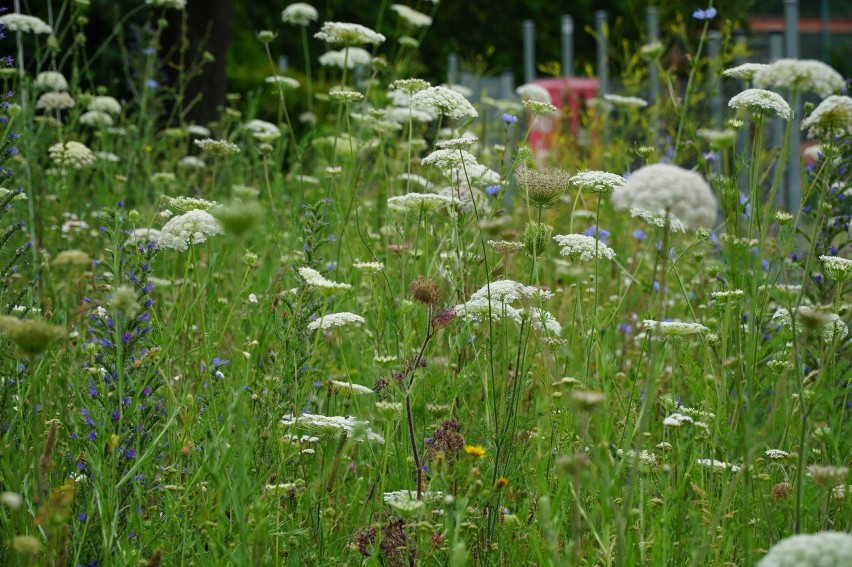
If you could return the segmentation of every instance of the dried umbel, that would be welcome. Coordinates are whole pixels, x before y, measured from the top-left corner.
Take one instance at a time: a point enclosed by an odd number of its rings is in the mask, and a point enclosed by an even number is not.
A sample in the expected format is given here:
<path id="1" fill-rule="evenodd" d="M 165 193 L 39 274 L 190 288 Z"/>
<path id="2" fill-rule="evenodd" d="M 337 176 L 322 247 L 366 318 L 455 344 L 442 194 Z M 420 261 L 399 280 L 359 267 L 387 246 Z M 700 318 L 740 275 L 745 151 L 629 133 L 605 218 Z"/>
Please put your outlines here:
<path id="1" fill-rule="evenodd" d="M 414 299 L 423 304 L 428 305 L 434 305 L 440 302 L 441 296 L 441 292 L 439 286 L 433 280 L 419 276 L 410 283 L 409 288 Z"/>
<path id="2" fill-rule="evenodd" d="M 558 200 L 568 189 L 571 177 L 566 171 L 557 168 L 532 169 L 521 165 L 515 172 L 517 183 L 524 192 L 528 205 L 534 208 L 552 208 Z"/>

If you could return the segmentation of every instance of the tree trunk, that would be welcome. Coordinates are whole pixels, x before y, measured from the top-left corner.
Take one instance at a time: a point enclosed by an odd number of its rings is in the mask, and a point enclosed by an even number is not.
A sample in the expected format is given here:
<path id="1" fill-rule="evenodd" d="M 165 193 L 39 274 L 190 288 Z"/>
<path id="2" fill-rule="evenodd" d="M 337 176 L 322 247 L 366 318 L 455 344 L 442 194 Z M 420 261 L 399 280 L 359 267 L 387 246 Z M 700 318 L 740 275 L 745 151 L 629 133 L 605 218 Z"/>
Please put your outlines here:
<path id="1" fill-rule="evenodd" d="M 233 0 L 192 0 L 187 3 L 186 14 L 186 36 L 187 46 L 184 63 L 185 73 L 207 51 L 214 57 L 212 62 L 205 61 L 201 73 L 191 79 L 187 85 L 182 102 L 178 101 L 187 121 L 204 125 L 219 118 L 220 108 L 225 104 L 226 86 L 226 75 L 225 70 L 227 53 L 232 34 L 233 24 Z M 164 49 L 169 55 L 167 70 L 168 79 L 175 88 L 178 75 L 178 69 L 181 63 L 180 48 L 183 14 L 176 10 L 169 10 L 168 17 L 169 25 L 164 34 Z"/>

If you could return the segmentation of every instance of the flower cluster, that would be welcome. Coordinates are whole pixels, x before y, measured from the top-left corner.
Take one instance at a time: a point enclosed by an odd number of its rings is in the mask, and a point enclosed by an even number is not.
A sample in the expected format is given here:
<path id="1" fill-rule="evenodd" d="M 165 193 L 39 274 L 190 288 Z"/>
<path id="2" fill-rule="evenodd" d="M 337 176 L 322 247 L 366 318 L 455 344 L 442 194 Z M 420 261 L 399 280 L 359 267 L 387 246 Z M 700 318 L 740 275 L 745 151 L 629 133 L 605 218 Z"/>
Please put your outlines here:
<path id="1" fill-rule="evenodd" d="M 552 238 L 561 246 L 560 254 L 564 256 L 569 256 L 580 261 L 589 261 L 596 258 L 601 259 L 611 259 L 615 257 L 615 252 L 605 244 L 593 237 L 580 234 L 568 234 L 566 235 L 557 235 Z"/>
<path id="2" fill-rule="evenodd" d="M 839 91 L 845 87 L 843 76 L 831 67 L 821 61 L 815 60 L 783 59 L 782 58 L 756 70 L 753 79 L 755 88 L 772 89 L 787 89 L 816 94 L 824 98 Z"/>
<path id="3" fill-rule="evenodd" d="M 715 224 L 718 211 L 718 204 L 711 188 L 700 174 L 672 165 L 659 163 L 646 166 L 634 172 L 623 186 L 616 189 L 612 195 L 612 201 L 615 206 L 622 209 L 633 208 L 655 212 L 668 212 L 681 221 L 688 229 L 695 230 L 701 227 L 711 227 Z"/>
<path id="4" fill-rule="evenodd" d="M 385 41 L 385 36 L 359 24 L 336 22 L 325 22 L 322 26 L 320 31 L 313 36 L 319 39 L 325 41 L 330 44 L 343 45 L 347 46 L 365 44 L 379 45 Z"/>
<path id="5" fill-rule="evenodd" d="M 845 135 L 852 135 L 852 100 L 849 96 L 833 95 L 823 100 L 802 122 L 801 129 L 808 130 L 808 137 L 839 137 Z"/>
<path id="6" fill-rule="evenodd" d="M 304 413 L 299 416 L 285 415 L 280 422 L 286 426 L 293 426 L 321 435 L 337 435 L 342 434 L 349 438 L 358 442 L 369 441 L 384 444 L 384 438 L 370 429 L 369 423 L 350 416 L 329 416 L 316 414 Z"/>
<path id="7" fill-rule="evenodd" d="M 304 27 L 317 20 L 319 16 L 318 11 L 314 7 L 306 3 L 298 2 L 289 5 L 283 10 L 281 16 L 282 22 L 290 24 Z"/>
<path id="8" fill-rule="evenodd" d="M 90 167 L 96 162 L 96 156 L 88 147 L 81 143 L 74 141 L 54 144 L 48 148 L 48 153 L 52 161 L 59 167 L 69 167 L 80 170 Z"/>
<path id="9" fill-rule="evenodd" d="M 832 531 L 823 531 L 812 534 L 796 534 L 783 539 L 771 547 L 763 558 L 757 563 L 757 567 L 783 567 L 828 566 L 852 565 L 852 534 Z"/>
<path id="10" fill-rule="evenodd" d="M 476 118 L 479 114 L 467 99 L 460 93 L 452 89 L 441 86 L 436 86 L 420 90 L 411 96 L 410 103 L 411 108 L 439 113 L 453 119 Z"/>
<path id="11" fill-rule="evenodd" d="M 162 248 L 172 249 L 185 252 L 191 244 L 197 244 L 205 242 L 209 236 L 221 234 L 225 231 L 218 221 L 208 212 L 198 209 L 193 209 L 181 215 L 173 217 L 163 226 L 158 244 Z"/>
<path id="12" fill-rule="evenodd" d="M 359 324 L 365 322 L 364 318 L 358 315 L 348 312 L 338 312 L 324 315 L 310 322 L 307 327 L 307 331 L 314 331 L 320 329 L 325 331 L 334 327 L 339 327 L 351 324 Z"/>
<path id="13" fill-rule="evenodd" d="M 756 114 L 761 115 L 777 116 L 786 120 L 790 120 L 793 116 L 793 112 L 790 106 L 785 99 L 775 92 L 757 88 L 753 89 L 748 89 L 736 95 L 729 100 L 729 107 L 737 109 L 746 109 Z"/>
<path id="14" fill-rule="evenodd" d="M 317 271 L 308 267 L 303 267 L 298 269 L 300 276 L 305 280 L 306 284 L 323 290 L 346 290 L 351 289 L 351 285 L 346 283 L 342 283 L 331 281 L 324 277 Z"/>

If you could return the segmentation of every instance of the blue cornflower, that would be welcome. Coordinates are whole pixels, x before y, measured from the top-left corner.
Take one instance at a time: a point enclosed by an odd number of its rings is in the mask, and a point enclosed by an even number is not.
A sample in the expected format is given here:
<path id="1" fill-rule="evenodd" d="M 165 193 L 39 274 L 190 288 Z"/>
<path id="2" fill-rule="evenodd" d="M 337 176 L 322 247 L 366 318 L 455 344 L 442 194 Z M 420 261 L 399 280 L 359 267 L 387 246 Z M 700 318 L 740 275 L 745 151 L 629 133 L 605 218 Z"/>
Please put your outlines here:
<path id="1" fill-rule="evenodd" d="M 516 116 L 507 113 L 503 113 L 505 114 L 502 114 L 501 118 L 506 125 L 510 124 L 517 123 L 518 119 Z"/>
<path id="2" fill-rule="evenodd" d="M 710 6 L 705 10 L 698 9 L 694 11 L 692 15 L 694 19 L 702 20 L 706 20 L 713 19 L 718 13 L 715 7 Z"/>
<path id="3" fill-rule="evenodd" d="M 495 195 L 500 191 L 501 187 L 500 185 L 490 185 L 485 188 L 486 193 L 491 196 Z"/>
<path id="4" fill-rule="evenodd" d="M 583 231 L 584 236 L 597 237 L 603 244 L 607 244 L 610 232 L 604 229 L 596 227 L 596 225 L 592 225 Z"/>
<path id="5" fill-rule="evenodd" d="M 634 231 L 633 231 L 632 235 L 634 239 L 641 242 L 647 239 L 647 236 L 644 230 L 640 228 Z"/>

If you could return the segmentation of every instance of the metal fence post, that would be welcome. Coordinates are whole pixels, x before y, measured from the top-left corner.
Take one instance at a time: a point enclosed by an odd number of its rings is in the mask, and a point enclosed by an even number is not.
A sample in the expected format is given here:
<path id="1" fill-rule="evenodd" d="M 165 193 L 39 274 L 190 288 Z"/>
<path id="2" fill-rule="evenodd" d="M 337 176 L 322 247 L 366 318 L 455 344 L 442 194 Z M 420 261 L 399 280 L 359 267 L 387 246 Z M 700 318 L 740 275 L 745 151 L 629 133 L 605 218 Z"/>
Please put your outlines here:
<path id="1" fill-rule="evenodd" d="M 448 56 L 448 64 L 447 79 L 449 84 L 458 84 L 458 71 L 459 73 L 458 57 L 456 53 L 450 53 Z"/>
<path id="2" fill-rule="evenodd" d="M 573 76 L 574 62 L 574 25 L 572 16 L 568 15 L 563 15 L 561 21 L 561 33 L 562 55 L 561 66 L 562 76 L 566 78 Z"/>
<path id="3" fill-rule="evenodd" d="M 786 205 L 789 211 L 797 211 L 801 198 L 801 159 L 800 126 L 802 107 L 801 101 L 797 100 L 793 109 L 794 115 L 791 126 L 790 154 L 787 166 Z M 799 5 L 798 0 L 784 0 L 784 37 L 785 57 L 795 59 L 799 58 Z"/>
<path id="4" fill-rule="evenodd" d="M 523 31 L 523 49 L 524 71 L 524 82 L 529 83 L 535 80 L 535 57 L 534 34 L 534 23 L 532 19 L 528 19 L 523 21 L 522 27 Z"/>

